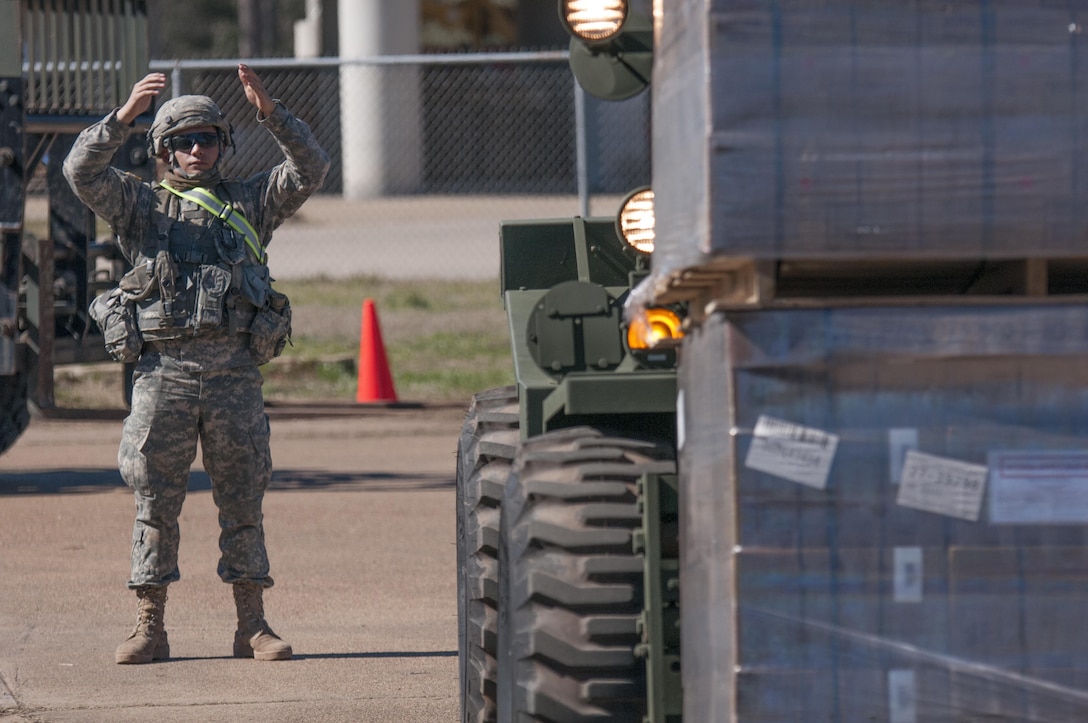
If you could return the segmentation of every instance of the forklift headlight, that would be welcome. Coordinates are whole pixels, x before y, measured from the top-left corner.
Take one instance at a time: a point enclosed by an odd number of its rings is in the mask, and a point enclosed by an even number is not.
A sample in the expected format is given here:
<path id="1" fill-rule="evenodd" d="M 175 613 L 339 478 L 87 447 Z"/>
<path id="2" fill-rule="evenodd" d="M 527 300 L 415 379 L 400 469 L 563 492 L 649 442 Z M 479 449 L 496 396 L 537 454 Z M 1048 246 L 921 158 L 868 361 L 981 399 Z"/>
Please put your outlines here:
<path id="1" fill-rule="evenodd" d="M 566 29 L 577 38 L 588 43 L 598 43 L 608 41 L 620 33 L 628 14 L 628 0 L 561 0 L 561 18 Z"/>
<path id="2" fill-rule="evenodd" d="M 634 351 L 639 350 L 648 350 L 664 346 L 673 346 L 683 338 L 682 322 L 678 314 L 667 308 L 654 307 L 645 309 L 631 320 L 627 330 L 627 342 L 628 348 Z"/>
<path id="3" fill-rule="evenodd" d="M 652 189 L 644 188 L 635 191 L 623 202 L 617 220 L 617 231 L 620 237 L 631 247 L 643 253 L 649 254 L 653 252 L 655 239 L 654 196 Z"/>

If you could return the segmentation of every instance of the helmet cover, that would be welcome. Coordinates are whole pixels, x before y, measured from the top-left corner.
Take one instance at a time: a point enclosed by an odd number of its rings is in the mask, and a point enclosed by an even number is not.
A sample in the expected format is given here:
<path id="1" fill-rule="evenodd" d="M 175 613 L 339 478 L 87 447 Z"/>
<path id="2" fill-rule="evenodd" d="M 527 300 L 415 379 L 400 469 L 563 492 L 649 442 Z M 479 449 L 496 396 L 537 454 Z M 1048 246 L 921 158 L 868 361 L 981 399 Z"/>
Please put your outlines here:
<path id="1" fill-rule="evenodd" d="M 164 151 L 163 138 L 195 127 L 210 126 L 219 130 L 224 147 L 230 147 L 232 143 L 232 128 L 218 106 L 210 97 L 202 95 L 182 95 L 166 101 L 158 110 L 148 133 L 151 155 L 158 156 Z"/>

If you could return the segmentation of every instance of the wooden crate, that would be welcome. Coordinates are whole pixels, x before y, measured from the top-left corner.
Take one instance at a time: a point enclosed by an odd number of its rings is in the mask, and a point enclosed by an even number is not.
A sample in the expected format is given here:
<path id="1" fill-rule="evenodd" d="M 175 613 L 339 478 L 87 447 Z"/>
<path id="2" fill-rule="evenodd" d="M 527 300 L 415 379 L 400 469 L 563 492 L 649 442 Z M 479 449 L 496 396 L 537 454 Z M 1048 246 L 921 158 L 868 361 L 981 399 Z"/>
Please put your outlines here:
<path id="1" fill-rule="evenodd" d="M 897 681 L 912 680 L 916 721 L 988 719 L 1012 721 L 1088 719 L 1088 694 L 1081 693 L 1088 656 L 1088 632 L 1070 631 L 1088 601 L 1088 524 L 1041 520 L 1036 523 L 996 523 L 984 493 L 973 520 L 901 505 L 902 459 L 906 449 L 987 469 L 995 452 L 1083 452 L 1088 434 L 1088 309 L 1079 304 L 1031 305 L 784 309 L 713 314 L 688 337 L 681 352 L 681 433 L 683 662 L 690 715 L 709 720 L 786 720 L 808 695 L 831 720 L 857 720 L 858 711 L 886 711 L 874 720 L 891 720 Z M 822 485 L 751 461 L 760 419 L 769 417 L 800 429 L 793 438 L 834 452 Z M 877 682 L 843 687 L 848 676 L 875 671 Z M 721 710 L 742 710 L 735 718 L 718 716 Z"/>
<path id="2" fill-rule="evenodd" d="M 1088 72 L 1083 68 L 1088 35 L 1080 29 L 1088 2 L 902 2 L 898 0 L 787 0 L 782 2 L 677 0 L 664 17 L 655 68 L 654 177 L 658 245 L 654 270 L 685 295 L 701 282 L 730 283 L 720 274 L 722 259 L 759 261 L 933 261 L 962 262 L 1067 258 L 1081 255 L 1088 232 L 1088 175 L 1078 170 L 1088 166 Z M 1013 284 L 1038 294 L 1039 273 L 1016 274 Z M 710 279 L 695 279 L 708 264 L 716 267 Z"/>

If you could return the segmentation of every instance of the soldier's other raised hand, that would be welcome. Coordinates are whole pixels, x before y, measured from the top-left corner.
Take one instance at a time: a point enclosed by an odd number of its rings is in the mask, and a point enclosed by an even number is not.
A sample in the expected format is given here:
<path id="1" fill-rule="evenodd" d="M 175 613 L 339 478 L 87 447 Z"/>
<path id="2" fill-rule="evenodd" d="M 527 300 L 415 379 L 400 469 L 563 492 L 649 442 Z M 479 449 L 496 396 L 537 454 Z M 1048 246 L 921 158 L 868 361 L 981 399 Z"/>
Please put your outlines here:
<path id="1" fill-rule="evenodd" d="M 159 95 L 166 86 L 166 74 L 153 72 L 148 74 L 135 83 L 125 104 L 119 109 L 117 117 L 124 124 L 131 124 L 141 114 L 149 109 L 155 97 Z"/>

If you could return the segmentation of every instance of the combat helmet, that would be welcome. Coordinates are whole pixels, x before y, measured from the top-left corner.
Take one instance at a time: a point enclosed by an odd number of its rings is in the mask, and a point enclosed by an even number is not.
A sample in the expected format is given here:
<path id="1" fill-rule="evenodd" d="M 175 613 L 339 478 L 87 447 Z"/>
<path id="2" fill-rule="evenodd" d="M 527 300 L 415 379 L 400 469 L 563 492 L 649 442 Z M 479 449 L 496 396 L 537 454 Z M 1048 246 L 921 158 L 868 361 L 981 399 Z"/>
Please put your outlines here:
<path id="1" fill-rule="evenodd" d="M 188 129 L 203 126 L 214 126 L 219 132 L 224 148 L 233 147 L 231 126 L 218 106 L 210 97 L 202 95 L 183 95 L 170 99 L 161 105 L 147 134 L 150 155 L 158 158 L 164 150 L 163 138 Z"/>

